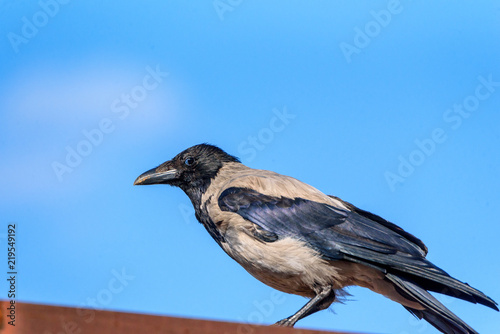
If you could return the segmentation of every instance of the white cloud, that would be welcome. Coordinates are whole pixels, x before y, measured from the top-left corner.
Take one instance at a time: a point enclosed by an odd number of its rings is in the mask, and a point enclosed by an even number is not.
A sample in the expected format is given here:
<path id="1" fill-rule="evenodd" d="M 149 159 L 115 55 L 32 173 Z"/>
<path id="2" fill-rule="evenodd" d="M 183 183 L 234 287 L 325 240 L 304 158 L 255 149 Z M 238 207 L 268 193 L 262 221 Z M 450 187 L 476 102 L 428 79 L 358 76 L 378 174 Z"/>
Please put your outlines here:
<path id="1" fill-rule="evenodd" d="M 80 180 L 83 176 L 75 171 L 67 177 L 63 185 L 59 183 L 51 167 L 53 160 L 64 162 L 67 145 L 75 149 L 79 142 L 86 139 L 82 133 L 99 127 L 100 122 L 105 118 L 110 118 L 115 129 L 103 139 L 103 144 L 109 142 L 119 146 L 118 150 L 123 149 L 123 145 L 108 138 L 115 137 L 123 141 L 125 137 L 136 138 L 147 138 L 155 133 L 169 131 L 176 126 L 172 121 L 176 106 L 176 93 L 172 88 L 171 78 L 167 77 L 153 90 L 148 91 L 148 96 L 142 100 L 124 118 L 111 110 L 112 102 L 121 98 L 122 94 L 130 94 L 131 89 L 143 83 L 143 78 L 147 73 L 146 66 L 130 66 L 107 63 L 87 63 L 73 68 L 66 65 L 31 67 L 17 73 L 15 78 L 3 78 L 7 84 L 0 94 L 0 107 L 2 111 L 0 127 L 3 163 L 0 167 L 0 173 L 10 176 L 1 181 L 1 188 L 12 193 L 16 197 L 26 199 L 49 193 L 59 193 L 67 187 L 77 186 L 85 186 L 85 180 Z M 93 152 L 101 151 L 107 144 L 94 147 Z M 85 163 L 76 169 L 85 168 Z M 153 69 L 157 64 L 151 64 Z"/>
<path id="2" fill-rule="evenodd" d="M 78 67 L 70 67 L 66 65 L 55 65 L 40 67 L 33 67 L 17 73 L 9 85 L 10 89 L 4 93 L 3 101 L 7 106 L 9 111 L 30 119 L 38 119 L 53 122 L 63 122 L 77 112 L 79 119 L 91 119 L 109 112 L 111 101 L 128 89 L 137 84 L 144 69 L 135 67 L 134 69 L 125 66 L 119 67 L 115 64 L 97 64 L 87 63 Z"/>

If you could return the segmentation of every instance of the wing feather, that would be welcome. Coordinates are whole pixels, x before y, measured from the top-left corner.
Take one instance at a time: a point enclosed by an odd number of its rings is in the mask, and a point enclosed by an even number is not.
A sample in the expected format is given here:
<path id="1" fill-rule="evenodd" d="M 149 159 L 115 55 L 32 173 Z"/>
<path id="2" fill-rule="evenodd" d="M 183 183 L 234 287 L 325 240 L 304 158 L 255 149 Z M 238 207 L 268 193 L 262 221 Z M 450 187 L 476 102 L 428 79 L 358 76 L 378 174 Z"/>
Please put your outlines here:
<path id="1" fill-rule="evenodd" d="M 248 188 L 232 187 L 222 192 L 218 199 L 220 210 L 233 212 L 256 225 L 261 229 L 277 237 L 270 242 L 287 237 L 297 238 L 305 242 L 327 260 L 346 260 L 365 264 L 387 272 L 395 272 L 410 277 L 427 289 L 460 298 L 474 303 L 478 302 L 487 306 L 497 309 L 494 301 L 479 291 L 455 279 L 426 259 L 427 249 L 421 241 L 406 231 L 380 217 L 359 209 L 346 202 L 347 209 L 298 197 L 292 198 L 269 196 Z"/>
<path id="2" fill-rule="evenodd" d="M 333 259 L 342 259 L 341 250 L 351 255 L 355 254 L 358 248 L 383 254 L 394 254 L 401 253 L 420 258 L 425 257 L 425 251 L 418 245 L 409 240 L 397 231 L 365 217 L 357 213 L 339 208 L 326 204 L 300 198 L 273 197 L 259 193 L 251 189 L 233 187 L 225 190 L 218 199 L 221 210 L 234 212 L 264 229 L 283 237 L 293 237 L 302 239 L 321 252 L 323 256 Z"/>

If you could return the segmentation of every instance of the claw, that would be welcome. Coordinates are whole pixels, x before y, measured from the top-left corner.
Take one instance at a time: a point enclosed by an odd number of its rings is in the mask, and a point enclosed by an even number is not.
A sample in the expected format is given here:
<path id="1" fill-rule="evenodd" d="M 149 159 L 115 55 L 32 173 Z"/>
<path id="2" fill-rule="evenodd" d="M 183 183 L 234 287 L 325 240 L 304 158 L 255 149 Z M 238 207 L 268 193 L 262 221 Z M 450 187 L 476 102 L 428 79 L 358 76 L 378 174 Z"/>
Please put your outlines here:
<path id="1" fill-rule="evenodd" d="M 273 326 L 288 327 L 292 327 L 295 325 L 296 321 L 296 319 L 294 322 L 293 316 L 286 318 L 279 321 L 274 324 Z"/>

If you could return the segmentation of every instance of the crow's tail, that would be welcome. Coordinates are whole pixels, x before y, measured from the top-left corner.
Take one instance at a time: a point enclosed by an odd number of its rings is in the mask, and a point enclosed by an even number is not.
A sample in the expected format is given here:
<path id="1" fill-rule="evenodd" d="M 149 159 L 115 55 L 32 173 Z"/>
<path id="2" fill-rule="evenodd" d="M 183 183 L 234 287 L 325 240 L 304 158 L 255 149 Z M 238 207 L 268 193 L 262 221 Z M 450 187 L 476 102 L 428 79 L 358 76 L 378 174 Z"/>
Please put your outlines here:
<path id="1" fill-rule="evenodd" d="M 387 272 L 386 276 L 395 286 L 401 295 L 422 305 L 426 309 L 422 310 L 419 310 L 404 306 L 407 310 L 419 319 L 424 319 L 443 333 L 448 334 L 479 334 L 449 310 L 428 292 L 413 282 L 403 277 L 395 275 Z"/>

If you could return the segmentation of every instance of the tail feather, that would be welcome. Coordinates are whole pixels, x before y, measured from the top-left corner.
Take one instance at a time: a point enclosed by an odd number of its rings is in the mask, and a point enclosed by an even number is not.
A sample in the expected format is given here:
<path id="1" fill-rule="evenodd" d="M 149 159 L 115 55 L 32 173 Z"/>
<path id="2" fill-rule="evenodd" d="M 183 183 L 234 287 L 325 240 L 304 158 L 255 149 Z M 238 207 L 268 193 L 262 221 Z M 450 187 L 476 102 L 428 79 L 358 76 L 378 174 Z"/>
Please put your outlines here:
<path id="1" fill-rule="evenodd" d="M 474 303 L 478 303 L 486 306 L 498 311 L 497 303 L 480 291 L 472 287 L 468 284 L 460 281 L 448 275 L 447 273 L 436 267 L 434 268 L 419 268 L 416 266 L 410 266 L 409 268 L 405 268 L 404 272 L 409 273 L 412 281 L 428 290 L 447 295 Z M 429 261 L 428 266 L 433 266 Z"/>
<path id="2" fill-rule="evenodd" d="M 423 310 L 419 310 L 405 306 L 406 309 L 419 319 L 424 319 L 443 333 L 448 334 L 479 334 L 462 320 L 454 314 L 428 292 L 413 282 L 405 278 L 389 273 L 385 275 L 396 287 L 401 294 L 407 298 L 415 301 L 422 305 L 425 309 Z"/>
<path id="3" fill-rule="evenodd" d="M 420 319 L 423 319 L 427 321 L 436 328 L 443 333 L 450 334 L 455 334 L 472 333 L 477 334 L 477 332 L 470 328 L 464 329 L 463 326 L 458 327 L 456 323 L 448 321 L 447 319 L 443 319 L 439 314 L 436 314 L 431 311 L 423 310 L 425 311 L 416 310 L 408 307 L 404 307 L 416 317 Z"/>

